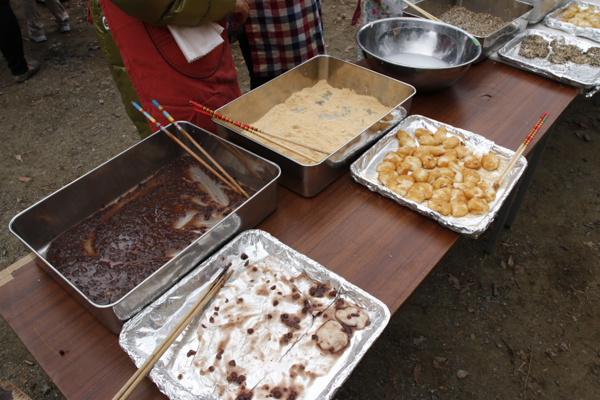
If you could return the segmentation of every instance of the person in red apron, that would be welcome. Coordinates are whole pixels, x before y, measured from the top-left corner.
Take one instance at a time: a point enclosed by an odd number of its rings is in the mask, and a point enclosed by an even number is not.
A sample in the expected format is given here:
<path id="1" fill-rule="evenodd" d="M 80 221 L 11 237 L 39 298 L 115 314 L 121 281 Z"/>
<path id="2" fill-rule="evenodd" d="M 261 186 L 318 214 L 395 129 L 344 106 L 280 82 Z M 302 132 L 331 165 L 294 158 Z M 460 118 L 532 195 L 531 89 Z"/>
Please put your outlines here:
<path id="1" fill-rule="evenodd" d="M 244 19 L 248 9 L 247 0 L 227 0 L 216 2 L 197 0 L 180 0 L 175 2 L 167 0 L 133 1 L 121 0 L 90 0 L 88 17 L 93 22 L 98 41 L 117 85 L 128 114 L 134 122 L 142 139 L 158 128 L 154 125 L 149 125 L 143 116 L 131 105 L 132 100 L 137 102 L 165 126 L 170 122 L 152 106 L 152 100 L 156 100 L 177 120 L 187 121 L 215 133 L 215 126 L 211 118 L 195 113 L 188 101 L 193 100 L 212 109 L 217 109 L 241 95 L 225 29 L 221 35 L 224 42 L 196 61 L 189 63 L 176 42 L 167 25 L 197 26 L 214 20 L 224 26 L 226 15 L 238 11 Z"/>

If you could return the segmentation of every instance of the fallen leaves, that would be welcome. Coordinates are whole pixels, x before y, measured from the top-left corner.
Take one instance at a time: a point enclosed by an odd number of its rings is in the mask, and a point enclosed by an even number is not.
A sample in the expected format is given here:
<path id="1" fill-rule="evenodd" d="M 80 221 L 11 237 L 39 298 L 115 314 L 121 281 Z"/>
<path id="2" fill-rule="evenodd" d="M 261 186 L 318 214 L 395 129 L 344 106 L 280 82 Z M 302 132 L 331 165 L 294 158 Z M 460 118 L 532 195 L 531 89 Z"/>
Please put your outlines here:
<path id="1" fill-rule="evenodd" d="M 459 282 L 458 278 L 455 277 L 451 275 L 449 275 L 448 281 L 455 289 L 460 290 L 460 282 Z"/>
<path id="2" fill-rule="evenodd" d="M 423 336 L 420 336 L 420 337 L 413 340 L 413 344 L 415 345 L 419 345 L 424 341 L 427 339 Z"/>
<path id="3" fill-rule="evenodd" d="M 22 157 L 20 154 L 16 154 L 15 156 L 14 154 L 15 159 L 21 162 L 21 163 L 23 162 Z"/>
<path id="4" fill-rule="evenodd" d="M 419 383 L 419 377 L 422 370 L 422 366 L 419 364 L 418 364 L 414 367 L 413 371 L 413 375 L 414 379 L 417 384 Z"/>
<path id="5" fill-rule="evenodd" d="M 463 379 L 470 375 L 468 371 L 462 370 L 458 370 L 456 375 L 459 379 Z"/>
<path id="6" fill-rule="evenodd" d="M 432 362 L 434 369 L 439 370 L 441 370 L 443 365 L 446 363 L 447 359 L 443 357 L 434 357 L 433 361 Z"/>
<path id="7" fill-rule="evenodd" d="M 22 182 L 25 182 L 26 183 L 31 181 L 32 179 L 32 178 L 24 176 L 19 176 L 17 179 Z"/>

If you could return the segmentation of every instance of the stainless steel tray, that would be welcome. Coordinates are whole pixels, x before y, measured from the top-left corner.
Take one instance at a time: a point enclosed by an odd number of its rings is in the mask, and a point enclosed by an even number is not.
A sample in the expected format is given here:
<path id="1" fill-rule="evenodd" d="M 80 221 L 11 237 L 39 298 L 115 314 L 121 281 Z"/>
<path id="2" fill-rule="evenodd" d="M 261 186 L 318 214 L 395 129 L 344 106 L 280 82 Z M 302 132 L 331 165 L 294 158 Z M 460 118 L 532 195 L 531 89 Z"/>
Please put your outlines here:
<path id="1" fill-rule="evenodd" d="M 217 112 L 232 119 L 250 124 L 258 120 L 275 106 L 284 102 L 291 94 L 315 85 L 319 81 L 325 79 L 327 83 L 335 88 L 346 88 L 354 90 L 358 94 L 375 96 L 382 104 L 388 105 L 396 120 L 402 119 L 408 113 L 415 91 L 414 87 L 389 77 L 329 56 L 317 56 L 269 82 L 222 107 Z M 241 128 L 216 118 L 217 129 L 220 136 L 278 164 L 282 170 L 280 184 L 305 197 L 311 197 L 316 195 L 347 170 L 350 164 L 365 150 L 386 132 L 377 129 L 378 123 L 374 124 L 360 133 L 325 159 L 316 164 L 303 164 L 274 150 L 267 146 L 246 136 Z"/>
<path id="2" fill-rule="evenodd" d="M 209 230 L 118 301 L 107 305 L 99 305 L 94 303 L 44 259 L 49 244 L 62 233 L 129 191 L 169 162 L 186 153 L 165 134 L 159 131 L 15 216 L 8 227 L 18 238 L 38 256 L 37 263 L 89 311 L 114 333 L 120 332 L 122 323 L 156 298 L 195 266 L 237 233 L 255 226 L 276 208 L 276 183 L 281 171 L 278 166 L 189 123 L 180 121 L 181 126 L 216 160 L 233 176 L 257 191 L 251 198 Z M 188 147 L 193 148 L 184 136 L 178 136 Z M 174 126 L 169 125 L 167 129 L 175 132 Z"/>
<path id="3" fill-rule="evenodd" d="M 499 57 L 505 62 L 530 71 L 535 73 L 572 86 L 580 88 L 588 92 L 586 96 L 591 96 L 600 89 L 600 68 L 589 65 L 582 65 L 569 62 L 565 64 L 555 64 L 545 59 L 538 58 L 528 59 L 519 55 L 520 45 L 523 40 L 529 35 L 539 35 L 550 42 L 555 39 L 564 40 L 566 44 L 572 44 L 586 50 L 593 46 L 584 41 L 545 31 L 537 30 L 529 30 L 524 33 L 517 36 L 503 47 L 498 53 Z"/>
<path id="4" fill-rule="evenodd" d="M 495 153 L 501 160 L 501 166 L 488 177 L 499 177 L 510 159 L 514 155 L 513 151 L 497 145 L 493 142 L 477 134 L 464 130 L 418 115 L 412 115 L 407 118 L 360 157 L 351 167 L 351 173 L 355 181 L 365 186 L 369 189 L 391 199 L 436 221 L 448 228 L 465 235 L 476 238 L 487 229 L 494 219 L 506 198 L 518 181 L 527 166 L 527 160 L 522 156 L 517 160 L 515 165 L 496 192 L 496 198 L 490 205 L 490 211 L 482 216 L 469 216 L 461 218 L 446 217 L 432 210 L 425 205 L 408 200 L 385 187 L 378 180 L 378 174 L 375 168 L 383 159 L 388 152 L 397 150 L 399 146 L 396 136 L 397 131 L 403 130 L 412 135 L 416 128 L 425 128 L 435 132 L 438 128 L 443 126 L 448 130 L 448 134 L 458 136 L 472 152 L 480 155 L 490 152 Z"/>
<path id="5" fill-rule="evenodd" d="M 547 15 L 568 2 L 570 0 L 521 0 L 524 2 L 533 6 L 533 8 L 529 14 L 528 20 L 530 24 L 534 24 L 540 22 Z"/>
<path id="6" fill-rule="evenodd" d="M 418 2 L 418 6 L 437 17 L 455 6 L 460 6 L 476 13 L 488 13 L 494 16 L 499 17 L 508 22 L 503 27 L 492 33 L 486 36 L 481 36 L 473 35 L 478 39 L 482 46 L 482 53 L 475 63 L 482 61 L 490 55 L 495 52 L 517 34 L 525 30 L 529 21 L 529 12 L 533 9 L 532 5 L 516 0 L 502 0 L 498 1 L 490 0 L 426 0 Z M 413 10 L 407 6 L 403 12 L 408 15 L 424 18 L 420 13 Z"/>
<path id="7" fill-rule="evenodd" d="M 600 5 L 579 1 L 571 1 L 563 7 L 547 16 L 544 20 L 544 24 L 549 27 L 567 32 L 575 36 L 583 37 L 595 41 L 600 42 L 600 28 L 583 28 L 567 22 L 559 21 L 559 20 L 566 9 L 572 5 L 578 5 L 583 8 L 587 8 L 591 7 L 600 13 Z"/>
<path id="8" fill-rule="evenodd" d="M 264 263 L 278 263 L 288 277 L 304 274 L 337 290 L 337 295 L 357 305 L 368 313 L 371 323 L 362 330 L 355 330 L 349 344 L 328 372 L 314 378 L 313 383 L 302 392 L 298 399 L 330 399 L 345 380 L 388 323 L 390 316 L 388 308 L 380 301 L 314 261 L 286 246 L 264 231 L 250 230 L 239 235 L 198 267 L 153 303 L 125 324 L 119 339 L 120 345 L 139 367 L 197 299 L 211 281 L 225 265 L 230 264 L 236 271 L 219 293 L 222 298 L 232 299 L 241 297 L 246 299 L 243 304 L 258 304 L 263 309 L 259 314 L 263 319 L 266 312 L 273 313 L 268 295 L 256 288 L 257 297 L 266 296 L 263 300 L 252 301 L 253 288 L 260 285 L 262 281 L 249 289 L 242 278 L 252 266 Z M 210 400 L 235 398 L 235 391 L 222 393 L 206 384 L 206 379 L 200 375 L 199 368 L 194 365 L 190 350 L 197 351 L 200 344 L 197 332 L 204 329 L 201 324 L 216 310 L 214 298 L 205 308 L 205 315 L 196 317 L 158 362 L 149 375 L 163 393 L 173 400 Z M 302 342 L 298 340 L 278 363 L 260 362 L 254 370 L 250 371 L 246 382 L 253 387 L 251 373 L 259 377 L 264 373 L 258 371 L 270 365 L 285 372 L 288 355 L 293 353 Z M 252 363 L 252 357 L 237 354 L 235 367 L 243 368 Z M 222 343 L 221 338 L 234 333 L 217 330 L 210 342 Z M 308 364 L 306 370 L 318 370 L 321 357 Z M 263 389 L 257 388 L 253 398 L 265 398 Z M 242 342 L 256 336 L 257 332 L 239 339 Z M 254 353 L 260 346 L 249 346 L 248 351 Z M 312 327 L 306 331 L 304 339 L 309 340 Z M 304 293 L 297 278 L 293 283 Z M 219 361 L 215 360 L 216 372 L 221 368 Z M 327 296 L 329 304 L 337 301 Z M 266 382 L 257 379 L 261 387 Z M 314 314 L 306 318 L 320 318 Z M 228 362 L 223 354 L 223 362 Z M 227 350 L 230 345 L 223 345 Z M 232 385 L 237 390 L 240 386 Z"/>

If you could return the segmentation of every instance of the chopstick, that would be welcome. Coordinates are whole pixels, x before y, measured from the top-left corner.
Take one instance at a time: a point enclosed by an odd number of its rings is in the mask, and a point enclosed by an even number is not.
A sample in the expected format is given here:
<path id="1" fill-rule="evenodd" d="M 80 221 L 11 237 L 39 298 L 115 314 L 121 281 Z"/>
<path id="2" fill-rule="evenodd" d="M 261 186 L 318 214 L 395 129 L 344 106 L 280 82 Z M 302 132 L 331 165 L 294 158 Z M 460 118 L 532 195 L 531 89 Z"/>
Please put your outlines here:
<path id="1" fill-rule="evenodd" d="M 507 175 L 510 170 L 511 170 L 518 159 L 521 156 L 525 149 L 530 143 L 549 116 L 549 113 L 543 113 L 535 125 L 529 133 L 525 139 L 519 147 L 510 161 L 505 170 L 498 180 L 493 185 L 494 189 L 498 189 L 499 185 Z"/>
<path id="2" fill-rule="evenodd" d="M 278 145 L 286 149 L 311 160 L 315 162 L 319 162 L 311 156 L 284 145 L 264 136 L 267 135 L 285 141 L 328 155 L 331 153 L 300 142 L 294 141 L 284 137 L 268 133 L 253 127 L 233 120 L 195 102 L 191 101 L 189 102 L 195 106 L 195 111 L 202 114 L 231 123 L 262 138 Z"/>
<path id="3" fill-rule="evenodd" d="M 132 101 L 132 103 L 136 109 L 142 113 L 148 120 L 155 124 L 174 141 L 178 144 L 199 162 L 204 166 L 212 173 L 229 186 L 233 190 L 238 193 L 241 192 L 227 180 L 223 177 L 202 159 L 182 142 L 165 128 L 161 123 L 157 121 L 144 110 L 136 103 Z M 244 193 L 248 199 L 250 197 L 244 192 Z"/>
<path id="4" fill-rule="evenodd" d="M 151 102 L 161 111 L 162 111 L 166 118 L 177 127 L 177 129 L 181 132 L 210 160 L 237 189 L 247 198 L 249 198 L 249 196 L 241 187 L 208 153 L 193 139 L 191 135 L 186 132 L 174 119 L 155 99 Z"/>
<path id="5" fill-rule="evenodd" d="M 428 12 L 421 8 L 417 6 L 411 2 L 407 0 L 403 0 L 407 5 L 413 8 L 418 11 L 426 17 L 430 19 L 435 21 L 442 22 L 442 21 Z"/>
<path id="6" fill-rule="evenodd" d="M 163 340 L 141 366 L 112 399 L 113 400 L 125 400 L 134 391 L 137 386 L 150 371 L 171 345 L 183 331 L 212 298 L 229 278 L 234 270 L 227 272 L 230 266 L 226 266 L 223 270 L 202 294 L 190 309 L 177 324 L 173 329 Z"/>

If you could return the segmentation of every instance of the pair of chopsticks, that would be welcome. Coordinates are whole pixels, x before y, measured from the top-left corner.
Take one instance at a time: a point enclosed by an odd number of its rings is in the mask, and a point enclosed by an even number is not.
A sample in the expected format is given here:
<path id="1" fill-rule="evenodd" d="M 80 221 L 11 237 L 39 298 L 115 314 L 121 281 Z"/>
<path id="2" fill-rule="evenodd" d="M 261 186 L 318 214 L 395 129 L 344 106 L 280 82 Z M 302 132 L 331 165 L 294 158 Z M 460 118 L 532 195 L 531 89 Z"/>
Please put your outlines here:
<path id="1" fill-rule="evenodd" d="M 201 295 L 191 308 L 157 347 L 141 366 L 112 399 L 113 400 L 125 400 L 134 391 L 137 386 L 152 369 L 156 363 L 194 318 L 203 310 L 206 305 L 224 284 L 235 270 L 231 269 L 228 273 L 229 266 L 227 266 L 217 277 Z"/>
<path id="2" fill-rule="evenodd" d="M 221 171 L 226 178 L 222 176 L 209 165 L 175 136 L 168 131 L 164 126 L 157 121 L 136 103 L 132 101 L 133 106 L 137 109 L 151 122 L 155 124 L 174 141 L 180 145 L 184 149 L 192 156 L 212 173 L 229 186 L 235 192 L 243 194 L 246 198 L 250 197 L 232 177 L 199 145 L 173 118 L 156 100 L 152 100 L 153 104 L 162 112 L 168 120 L 176 126 L 178 130 L 188 138 L 194 145 L 198 149 Z"/>
<path id="3" fill-rule="evenodd" d="M 414 9 L 418 11 L 426 17 L 430 19 L 435 21 L 442 22 L 442 21 L 428 12 L 409 1 L 407 0 L 403 0 L 407 5 Z"/>
<path id="4" fill-rule="evenodd" d="M 549 113 L 543 113 L 535 125 L 529 133 L 525 139 L 519 147 L 510 161 L 505 170 L 498 180 L 493 185 L 494 189 L 497 189 L 502 181 L 507 175 L 510 170 L 511 170 L 518 159 L 521 156 L 525 149 L 530 143 L 549 116 Z"/>
<path id="5" fill-rule="evenodd" d="M 309 159 L 314 162 L 319 162 L 315 158 L 311 156 L 278 142 L 271 139 L 274 138 L 291 143 L 315 151 L 328 155 L 331 153 L 310 145 L 299 142 L 274 134 L 265 132 L 265 131 L 240 122 L 235 121 L 193 101 L 189 102 L 195 107 L 195 111 L 201 114 L 225 121 L 241 128 L 263 139 L 276 144 L 296 154 Z"/>

